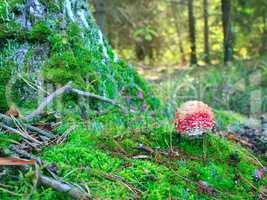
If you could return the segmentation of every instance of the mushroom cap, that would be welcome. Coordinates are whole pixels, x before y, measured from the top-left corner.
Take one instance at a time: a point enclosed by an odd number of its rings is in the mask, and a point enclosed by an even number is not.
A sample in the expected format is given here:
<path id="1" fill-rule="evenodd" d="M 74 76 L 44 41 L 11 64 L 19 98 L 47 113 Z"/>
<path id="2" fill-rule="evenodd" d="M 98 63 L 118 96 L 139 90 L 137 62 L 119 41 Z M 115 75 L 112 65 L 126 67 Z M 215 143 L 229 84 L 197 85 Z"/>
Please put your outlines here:
<path id="1" fill-rule="evenodd" d="M 206 104 L 200 101 L 188 101 L 184 103 L 177 109 L 176 116 L 176 128 L 177 132 L 183 133 L 188 135 L 191 136 L 198 136 L 212 129 L 214 125 L 214 115 L 211 108 Z"/>

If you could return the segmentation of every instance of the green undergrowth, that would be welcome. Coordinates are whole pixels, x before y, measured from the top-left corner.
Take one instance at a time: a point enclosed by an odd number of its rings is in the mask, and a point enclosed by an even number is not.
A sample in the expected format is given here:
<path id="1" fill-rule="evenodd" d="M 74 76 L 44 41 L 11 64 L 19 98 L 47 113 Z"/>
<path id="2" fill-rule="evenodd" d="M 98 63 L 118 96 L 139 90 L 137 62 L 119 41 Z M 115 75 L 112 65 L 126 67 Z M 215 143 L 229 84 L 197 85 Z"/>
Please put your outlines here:
<path id="1" fill-rule="evenodd" d="M 246 124 L 248 120 L 248 118 L 238 113 L 237 113 L 230 111 L 219 110 L 215 110 L 215 115 L 216 123 L 219 129 L 226 130 L 229 125 L 234 125 L 238 128 L 239 126 L 239 129 L 241 124 Z"/>
<path id="2" fill-rule="evenodd" d="M 57 129 L 60 135 L 72 125 L 78 126 L 64 143 L 46 148 L 39 156 L 49 164 L 57 164 L 57 174 L 66 181 L 78 184 L 90 189 L 92 196 L 101 199 L 132 199 L 138 196 L 144 199 L 166 199 L 170 198 L 185 199 L 253 199 L 257 196 L 252 188 L 245 181 L 236 182 L 235 175 L 240 175 L 257 187 L 267 184 L 266 178 L 258 182 L 253 181 L 252 177 L 256 170 L 262 167 L 253 157 L 251 152 L 237 144 L 209 133 L 206 139 L 207 159 L 203 161 L 203 153 L 202 140 L 191 140 L 184 138 L 179 138 L 174 129 L 172 124 L 163 118 L 154 118 L 148 114 L 141 117 L 133 115 L 123 120 L 112 121 L 114 113 L 102 116 L 90 121 L 88 130 L 80 121 L 73 124 L 69 121 Z M 34 169 L 29 173 L 20 177 L 21 181 L 17 183 L 14 191 L 20 194 L 27 194 L 31 188 L 34 177 Z M 71 199 L 48 188 L 41 187 L 34 192 L 32 199 Z M 216 197 L 201 191 L 194 182 L 199 180 L 206 181 L 210 187 L 214 188 L 217 192 Z M 141 144 L 150 147 L 164 153 L 156 153 L 151 155 L 135 148 Z M 231 155 L 237 156 L 241 160 L 236 164 L 230 159 Z M 142 159 L 132 158 L 136 155 L 147 155 L 149 159 Z M 177 157 L 168 155 L 170 148 L 177 153 Z M 108 179 L 110 175 L 119 177 L 118 181 Z M 135 193 L 126 187 L 125 182 L 133 189 L 140 192 Z M 0 195 L 1 199 L 7 199 L 7 193 Z M 9 182 L 12 186 L 15 182 Z"/>
<path id="3" fill-rule="evenodd" d="M 166 80 L 162 81 L 157 93 L 162 102 L 167 102 L 166 107 L 171 111 L 175 110 L 179 104 L 187 100 L 197 99 L 203 101 L 213 108 L 219 110 L 229 110 L 246 115 L 252 114 L 265 113 L 267 110 L 266 103 L 267 99 L 266 80 L 267 63 L 265 58 L 261 58 L 256 60 L 235 60 L 227 66 L 221 65 L 212 65 L 192 67 L 185 70 L 179 70 L 179 73 L 175 73 Z"/>

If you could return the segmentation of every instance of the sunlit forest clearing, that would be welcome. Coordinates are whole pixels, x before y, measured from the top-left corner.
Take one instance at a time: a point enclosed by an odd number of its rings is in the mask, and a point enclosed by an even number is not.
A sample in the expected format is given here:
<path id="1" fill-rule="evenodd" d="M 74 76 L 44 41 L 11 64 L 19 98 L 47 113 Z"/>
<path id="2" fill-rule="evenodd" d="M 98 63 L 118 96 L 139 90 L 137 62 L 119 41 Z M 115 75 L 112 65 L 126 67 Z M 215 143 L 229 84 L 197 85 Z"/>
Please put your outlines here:
<path id="1" fill-rule="evenodd" d="M 256 199 L 263 200 L 267 199 L 267 58 L 267 1 L 263 0 L 106 0 L 0 0 L 0 200 L 11 200 L 124 199 L 174 199 Z"/>

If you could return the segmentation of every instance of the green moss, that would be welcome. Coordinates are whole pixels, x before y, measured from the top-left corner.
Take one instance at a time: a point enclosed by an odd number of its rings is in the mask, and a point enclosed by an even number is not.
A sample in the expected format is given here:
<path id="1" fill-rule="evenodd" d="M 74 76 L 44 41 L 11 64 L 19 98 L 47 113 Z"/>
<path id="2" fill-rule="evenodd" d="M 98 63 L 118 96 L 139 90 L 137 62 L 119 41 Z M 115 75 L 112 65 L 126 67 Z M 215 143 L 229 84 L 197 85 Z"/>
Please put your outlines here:
<path id="1" fill-rule="evenodd" d="M 43 22 L 39 22 L 37 23 L 33 26 L 31 31 L 30 34 L 30 39 L 32 40 L 43 41 L 47 41 L 48 37 L 52 32 L 51 29 L 47 23 Z"/>
<path id="2" fill-rule="evenodd" d="M 59 31 L 60 18 L 58 19 L 55 30 L 51 31 L 49 24 L 42 22 L 35 24 L 30 32 L 22 31 L 21 27 L 14 23 L 5 23 L 1 25 L 0 38 L 13 37 L 25 37 L 33 42 L 44 43 L 49 43 L 51 51 L 43 69 L 45 82 L 58 86 L 63 85 L 70 81 L 74 82 L 75 87 L 114 99 L 127 106 L 137 109 L 137 114 L 124 115 L 109 105 L 99 104 L 92 101 L 93 107 L 102 110 L 109 109 L 109 113 L 98 117 L 93 116 L 92 111 L 89 112 L 91 118 L 88 123 L 89 128 L 85 128 L 83 121 L 79 115 L 81 111 L 73 109 L 77 103 L 77 96 L 64 95 L 64 117 L 62 125 L 56 130 L 58 134 L 62 134 L 73 123 L 78 124 L 78 128 L 72 132 L 63 144 L 47 147 L 39 156 L 48 163 L 56 163 L 58 167 L 58 175 L 66 181 L 89 187 L 94 198 L 105 199 L 132 199 L 136 197 L 133 193 L 124 183 L 128 183 L 139 190 L 142 199 L 169 199 L 173 198 L 188 199 L 210 199 L 214 197 L 199 191 L 194 181 L 202 180 L 207 182 L 209 186 L 219 191 L 216 199 L 253 199 L 254 196 L 249 185 L 245 182 L 235 183 L 235 170 L 251 182 L 254 171 L 260 167 L 251 156 L 251 152 L 236 144 L 211 134 L 207 138 L 207 160 L 203 163 L 203 141 L 179 138 L 172 123 L 159 112 L 155 115 L 151 110 L 140 113 L 141 105 L 146 104 L 153 109 L 157 109 L 160 105 L 159 100 L 154 97 L 150 87 L 145 80 L 138 75 L 134 68 L 121 61 L 117 62 L 113 61 L 114 55 L 111 49 L 105 41 L 110 59 L 103 58 L 101 46 L 99 46 L 96 30 L 82 32 L 78 26 L 72 23 L 68 24 L 65 30 Z M 28 174 L 19 176 L 18 183 L 6 176 L 6 183 L 11 186 L 13 191 L 26 197 L 32 189 L 34 174 L 32 169 Z M 208 88 L 206 98 L 207 102 L 213 103 L 212 85 L 220 86 L 224 79 L 218 71 L 211 71 L 203 76 L 202 86 Z M 32 199 L 71 199 L 64 194 L 56 192 L 48 188 L 40 187 L 34 192 Z M 215 110 L 216 118 L 223 129 L 230 124 L 243 120 L 242 116 L 227 112 Z M 10 76 L 10 67 L 4 63 L 0 70 L 0 85 L 4 86 Z M 134 148 L 141 144 L 146 145 L 155 149 L 159 149 L 158 153 L 150 155 Z M 58 12 L 58 6 L 51 0 L 47 1 L 41 0 L 47 6 L 49 11 Z M 236 167 L 231 164 L 230 155 L 234 153 L 239 155 L 240 161 Z M 5 148 L 11 143 L 4 136 L 0 138 L 0 145 Z M 180 82 L 187 86 L 191 84 L 189 74 Z M 122 178 L 117 181 L 110 180 L 106 177 L 108 173 Z M 267 183 L 266 178 L 257 183 L 253 183 L 258 188 Z M 170 147 L 179 154 L 178 158 L 171 157 Z M 148 155 L 148 159 L 137 159 L 132 157 L 136 155 Z M 1 191 L 0 199 L 11 199 L 8 195 Z M 3 86 L 0 90 L 0 95 L 4 97 L 5 89 Z M 229 77 L 240 74 L 230 70 Z M 10 55 L 1 53 L 1 58 L 7 59 Z M 141 91 L 144 96 L 144 101 L 137 96 Z M 7 108 L 6 102 L 0 102 L 0 106 Z M 125 101 L 122 96 L 127 96 L 130 100 Z M 191 92 L 185 88 L 185 95 Z M 0 6 L 0 13 L 4 12 Z M 215 108 L 219 107 L 216 103 Z"/>
<path id="3" fill-rule="evenodd" d="M 137 73 L 133 68 L 122 62 L 114 62 L 112 61 L 104 62 L 101 53 L 101 49 L 98 48 L 96 41 L 92 39 L 89 47 L 85 47 L 84 43 L 88 43 L 88 38 L 93 37 L 90 32 L 85 35 L 81 35 L 81 29 L 75 24 L 71 23 L 66 27 L 66 32 L 50 35 L 48 39 L 52 49 L 51 56 L 45 65 L 44 74 L 47 81 L 56 84 L 65 84 L 69 81 L 74 82 L 78 87 L 110 98 L 120 99 L 123 91 L 125 95 L 132 96 L 132 104 L 136 105 L 140 108 L 143 102 L 143 101 L 137 98 L 137 95 L 139 91 L 143 92 L 145 97 L 145 101 L 153 107 L 157 107 L 158 103 L 151 94 L 151 90 L 147 84 Z M 86 84 L 85 80 L 90 83 L 91 84 Z"/>
<path id="4" fill-rule="evenodd" d="M 11 76 L 11 73 L 13 66 L 11 62 L 9 65 L 6 65 L 10 67 L 0 67 L 0 75 L 1 73 L 0 80 L 0 97 L 1 95 L 0 102 L 0 111 L 4 112 L 8 110 L 8 103 L 6 97 L 6 87 L 9 80 Z M 7 62 L 6 64 L 8 64 Z"/>
<path id="5" fill-rule="evenodd" d="M 140 190 L 142 199 L 166 199 L 170 197 L 174 197 L 184 199 L 212 199 L 210 195 L 200 192 L 197 187 L 193 182 L 199 180 L 206 181 L 209 186 L 219 191 L 216 198 L 221 199 L 253 199 L 255 195 L 251 192 L 251 187 L 246 183 L 241 180 L 239 184 L 235 182 L 235 168 L 230 161 L 230 155 L 233 153 L 238 154 L 240 161 L 237 167 L 237 171 L 244 177 L 251 182 L 253 182 L 252 176 L 256 169 L 260 168 L 256 161 L 249 155 L 252 153 L 244 149 L 240 146 L 225 139 L 210 134 L 207 139 L 207 162 L 203 164 L 202 157 L 203 152 L 201 139 L 193 141 L 183 138 L 179 141 L 177 135 L 172 133 L 172 125 L 165 121 L 156 122 L 151 118 L 144 116 L 145 120 L 145 125 L 134 128 L 133 121 L 139 125 L 135 115 L 127 118 L 125 124 L 115 120 L 117 118 L 116 113 L 98 117 L 89 124 L 100 123 L 104 124 L 101 129 L 96 129 L 93 125 L 87 130 L 81 125 L 73 132 L 70 135 L 67 141 L 63 144 L 46 148 L 40 157 L 50 163 L 57 163 L 58 167 L 58 175 L 65 178 L 63 180 L 75 183 L 82 183 L 90 188 L 92 194 L 95 198 L 106 199 L 116 199 L 119 197 L 123 199 L 135 198 L 134 193 L 118 181 L 113 181 L 108 179 L 105 175 L 110 174 L 121 177 L 123 181 L 128 183 Z M 131 157 L 134 155 L 142 155 L 146 152 L 136 150 L 135 147 L 141 143 L 151 147 L 156 147 L 161 149 L 161 151 L 167 152 L 170 145 L 170 137 L 172 137 L 172 148 L 181 155 L 181 159 L 172 159 L 166 156 L 160 154 L 156 155 L 149 155 L 150 159 L 145 160 L 135 159 Z M 47 199 L 51 198 L 62 199 L 68 198 L 61 194 L 47 188 L 40 188 L 33 194 L 33 199 Z M 69 127 L 69 121 L 65 121 L 57 130 L 60 135 Z M 262 185 L 267 182 L 266 178 L 260 182 L 252 184 L 259 188 Z M 21 194 L 26 194 L 30 187 L 25 187 L 19 190 Z M 29 178 L 23 176 L 22 180 L 29 182 Z M 77 125 L 78 119 L 74 119 Z M 184 178 L 191 180 L 186 182 Z M 155 123 L 159 125 L 156 128 Z"/>
<path id="6" fill-rule="evenodd" d="M 7 1 L 1 1 L 0 4 L 0 22 L 4 22 L 9 21 L 12 17 L 12 13 L 17 10 L 21 8 L 18 7 L 21 5 L 23 5 L 24 1 L 25 0 L 9 0 Z"/>
<path id="7" fill-rule="evenodd" d="M 94 196 L 100 198 L 115 198 L 119 197 L 126 198 L 132 197 L 133 194 L 119 183 L 106 179 L 103 175 L 109 173 L 120 176 L 132 185 L 142 191 L 142 199 L 165 199 L 170 196 L 189 199 L 210 199 L 209 195 L 198 192 L 196 185 L 183 180 L 182 175 L 193 181 L 204 180 L 212 187 L 221 191 L 217 197 L 221 199 L 253 199 L 253 194 L 248 192 L 252 189 L 245 183 L 236 184 L 235 180 L 234 167 L 228 162 L 230 154 L 234 152 L 238 154 L 240 158 L 240 162 L 238 166 L 238 171 L 251 182 L 252 180 L 252 174 L 259 166 L 256 165 L 248 152 L 238 145 L 219 137 L 210 135 L 208 138 L 208 161 L 206 165 L 201 161 L 202 153 L 202 142 L 183 139 L 179 142 L 176 142 L 176 135 L 173 135 L 173 149 L 181 149 L 188 155 L 197 157 L 201 160 L 192 160 L 183 154 L 183 160 L 171 160 L 166 157 L 161 157 L 161 163 L 157 163 L 155 158 L 152 155 L 150 160 L 144 160 L 132 159 L 131 155 L 144 153 L 139 152 L 134 149 L 142 140 L 142 136 L 120 126 L 118 129 L 114 123 L 113 128 L 105 128 L 98 132 L 79 128 L 73 133 L 66 144 L 46 150 L 43 156 L 47 161 L 59 163 L 60 169 L 60 175 L 66 174 L 70 171 L 76 171 L 66 177 L 67 180 L 74 181 L 78 181 L 90 179 L 93 183 L 89 185 Z M 148 125 L 142 132 L 143 137 L 145 137 L 146 145 L 160 147 L 163 151 L 166 146 L 157 146 L 161 143 L 151 135 L 146 132 L 158 132 L 157 130 Z M 168 140 L 168 134 L 163 134 L 161 140 Z M 101 119 L 109 121 L 109 117 Z M 158 131 L 161 130 L 168 130 L 162 127 Z M 46 191 L 39 191 L 41 195 Z M 52 195 L 50 191 L 48 195 Z"/>
<path id="8" fill-rule="evenodd" d="M 60 12 L 62 9 L 62 4 L 61 2 L 57 3 L 56 4 L 54 0 L 40 0 L 40 1 L 48 10 L 48 12 L 53 12 L 57 13 L 55 12 Z"/>
<path id="9" fill-rule="evenodd" d="M 22 138 L 19 135 L 11 134 L 0 132 L 0 147 L 3 149 L 5 149 L 9 147 L 9 145 L 10 145 L 20 140 Z"/>
<path id="10" fill-rule="evenodd" d="M 76 58 L 72 52 L 64 51 L 66 52 L 62 52 L 54 54 L 47 62 L 44 69 L 44 75 L 47 81 L 54 83 L 65 84 L 70 81 L 72 81 L 78 86 L 82 87 L 84 84 L 80 71 L 80 67 L 78 63 Z"/>
<path id="11" fill-rule="evenodd" d="M 217 124 L 220 129 L 226 130 L 227 126 L 232 125 L 237 125 L 243 123 L 247 120 L 246 117 L 245 117 L 240 114 L 229 111 L 215 110 L 215 116 Z"/>
<path id="12" fill-rule="evenodd" d="M 20 25 L 13 21 L 10 22 L 1 24 L 0 25 L 0 38 L 1 40 L 9 38 L 13 38 L 18 37 L 20 39 L 24 39 L 22 38 L 26 37 L 26 32 L 25 34 L 22 30 L 22 27 Z"/>

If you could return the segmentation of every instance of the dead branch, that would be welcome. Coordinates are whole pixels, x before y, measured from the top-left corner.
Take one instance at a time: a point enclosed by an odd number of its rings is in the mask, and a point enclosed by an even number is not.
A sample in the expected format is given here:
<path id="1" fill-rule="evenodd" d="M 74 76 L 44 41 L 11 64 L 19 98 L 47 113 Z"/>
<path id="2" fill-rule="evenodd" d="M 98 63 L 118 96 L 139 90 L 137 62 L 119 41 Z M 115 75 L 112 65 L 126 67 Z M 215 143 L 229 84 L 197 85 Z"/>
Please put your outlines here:
<path id="1" fill-rule="evenodd" d="M 18 119 L 15 120 L 18 120 L 22 127 L 23 126 L 26 130 L 35 132 L 41 135 L 43 135 L 51 139 L 51 138 L 55 138 L 55 134 L 54 136 L 53 134 L 49 132 L 33 126 L 26 124 L 22 122 Z M 10 126 L 14 126 L 15 124 L 13 119 L 5 115 L 0 113 L 0 119 L 5 125 Z"/>
<path id="2" fill-rule="evenodd" d="M 50 187 L 59 192 L 66 193 L 70 196 L 75 199 L 82 200 L 87 200 L 92 199 L 91 195 L 88 193 L 79 188 L 67 183 L 64 183 L 60 181 L 50 178 L 46 176 L 40 176 L 39 181 L 42 185 Z"/>
<path id="3" fill-rule="evenodd" d="M 41 145 L 42 143 L 29 135 L 26 133 L 24 133 L 18 130 L 11 127 L 4 125 L 6 124 L 0 123 L 0 127 L 1 127 L 11 132 L 19 135 L 27 141 L 29 140 L 30 141 L 39 144 L 37 145 Z M 31 143 L 30 145 L 32 145 Z"/>
<path id="4" fill-rule="evenodd" d="M 46 137 L 50 138 L 51 139 L 57 137 L 51 133 L 47 131 L 45 131 L 39 128 L 29 125 L 25 125 L 26 129 L 30 130 L 31 131 L 36 132 L 40 134 L 45 136 Z"/>
<path id="5" fill-rule="evenodd" d="M 22 197 L 22 195 L 17 193 L 15 193 L 7 189 L 0 187 L 0 191 L 2 191 L 14 196 L 17 196 Z"/>
<path id="6" fill-rule="evenodd" d="M 46 187 L 50 187 L 59 192 L 65 193 L 70 196 L 74 199 L 83 200 L 89 200 L 93 199 L 90 193 L 86 192 L 82 189 L 69 183 L 64 182 L 57 179 L 61 179 L 58 177 L 55 179 L 42 175 L 41 176 L 38 172 L 38 183 Z M 39 158 L 30 154 L 23 150 L 21 150 L 12 145 L 10 149 L 18 155 L 22 157 L 31 159 L 30 161 L 18 160 L 19 161 L 14 163 L 16 164 L 35 164 L 38 168 L 38 165 L 42 166 L 45 162 L 43 161 Z M 24 166 L 23 165 L 24 169 L 29 170 L 28 166 Z M 13 160 L 10 160 L 11 164 L 13 163 Z M 49 169 L 45 168 L 49 173 Z M 0 165 L 1 163 L 1 158 L 0 160 Z M 5 159 L 3 162 L 6 161 Z"/>
<path id="7" fill-rule="evenodd" d="M 105 174 L 104 177 L 110 180 L 115 181 L 121 184 L 127 188 L 138 198 L 141 196 L 142 192 L 142 191 L 132 185 L 122 177 L 121 177 L 117 175 L 109 174 Z"/>
<path id="8" fill-rule="evenodd" d="M 140 145 L 136 147 L 135 148 L 135 149 L 147 152 L 149 154 L 154 154 L 155 152 L 151 147 L 147 146 L 140 144 L 142 145 Z"/>
<path id="9" fill-rule="evenodd" d="M 69 83 L 63 87 L 58 89 L 45 98 L 43 102 L 39 105 L 37 109 L 25 117 L 25 119 L 29 121 L 36 117 L 40 116 L 44 111 L 45 108 L 58 96 L 63 94 L 67 92 L 71 92 L 83 97 L 92 98 L 105 102 L 118 107 L 124 112 L 127 113 L 127 109 L 121 105 L 119 104 L 114 100 L 110 99 L 106 97 L 100 96 L 93 93 L 88 92 L 76 89 L 71 86 L 71 82 Z"/>
<path id="10" fill-rule="evenodd" d="M 64 93 L 71 88 L 71 83 L 69 83 L 63 87 L 58 89 L 54 92 L 52 93 L 43 100 L 43 101 L 38 107 L 35 111 L 25 117 L 26 120 L 32 120 L 33 118 L 42 114 L 44 110 L 47 106 L 49 104 L 53 101 L 54 98 Z"/>
<path id="11" fill-rule="evenodd" d="M 34 160 L 40 165 L 44 164 L 43 163 L 41 159 L 29 153 L 28 152 L 17 147 L 17 145 L 11 145 L 10 148 L 10 150 L 17 154 L 19 157 L 27 159 Z"/>
<path id="12" fill-rule="evenodd" d="M 58 137 L 55 142 L 57 144 L 62 144 L 65 140 L 66 142 L 66 140 L 70 134 L 70 133 L 74 131 L 74 130 L 78 127 L 75 125 L 69 128 L 69 129 L 65 131 L 65 133 Z"/>
<path id="13" fill-rule="evenodd" d="M 78 95 L 90 98 L 94 98 L 102 101 L 113 105 L 123 109 L 124 108 L 115 101 L 111 99 L 101 96 L 91 93 L 83 91 L 77 89 L 71 88 L 71 91 L 74 93 L 78 94 Z"/>

